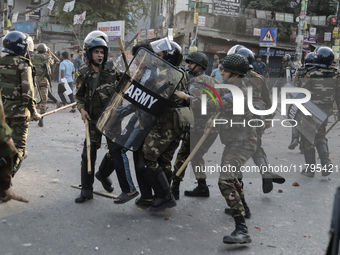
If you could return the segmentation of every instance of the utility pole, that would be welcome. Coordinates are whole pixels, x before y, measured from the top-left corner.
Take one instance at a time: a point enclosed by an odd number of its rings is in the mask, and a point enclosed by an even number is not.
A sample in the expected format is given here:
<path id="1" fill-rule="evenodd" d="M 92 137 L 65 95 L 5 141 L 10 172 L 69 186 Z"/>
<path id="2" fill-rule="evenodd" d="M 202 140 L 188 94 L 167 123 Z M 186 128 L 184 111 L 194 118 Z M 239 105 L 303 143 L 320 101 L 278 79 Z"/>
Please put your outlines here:
<path id="1" fill-rule="evenodd" d="M 196 48 L 195 44 L 197 45 L 198 28 L 198 23 L 199 7 L 199 0 L 196 0 L 195 11 L 194 16 L 194 20 L 193 35 L 195 35 L 195 36 L 192 41 L 190 46 L 189 51 L 192 52 L 197 51 L 197 46 Z"/>
<path id="2" fill-rule="evenodd" d="M 303 43 L 303 38 L 305 21 L 307 9 L 307 6 L 308 0 L 302 0 L 301 3 L 301 10 L 300 14 L 299 23 L 298 34 L 296 42 L 297 44 L 296 51 L 295 56 L 296 54 L 296 60 L 298 65 L 301 66 L 302 53 Z"/>
<path id="3" fill-rule="evenodd" d="M 4 4 L 3 19 L 4 24 L 3 25 L 3 35 L 6 35 L 8 32 L 7 28 L 8 18 L 7 20 L 8 12 L 8 5 L 7 0 L 4 0 Z"/>

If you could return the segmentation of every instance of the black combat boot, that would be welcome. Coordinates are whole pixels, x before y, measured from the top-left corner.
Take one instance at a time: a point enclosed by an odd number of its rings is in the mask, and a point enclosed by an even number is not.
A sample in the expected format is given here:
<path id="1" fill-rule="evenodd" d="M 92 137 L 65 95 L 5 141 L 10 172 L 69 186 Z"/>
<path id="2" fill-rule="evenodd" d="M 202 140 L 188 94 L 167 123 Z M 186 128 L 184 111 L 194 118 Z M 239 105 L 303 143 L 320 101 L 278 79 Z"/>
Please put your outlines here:
<path id="1" fill-rule="evenodd" d="M 184 193 L 185 196 L 196 197 L 209 197 L 210 195 L 209 189 L 206 183 L 206 180 L 204 179 L 198 179 L 197 182 L 198 182 L 198 186 L 194 188 L 194 189 L 190 191 L 186 190 Z"/>
<path id="2" fill-rule="evenodd" d="M 40 127 L 43 127 L 44 126 L 43 119 L 44 118 L 41 118 L 38 123 L 39 128 Z"/>
<path id="3" fill-rule="evenodd" d="M 172 183 L 171 187 L 171 191 L 175 199 L 175 200 L 179 200 L 180 194 L 179 188 L 180 184 L 180 181 L 178 180 L 173 180 Z"/>
<path id="4" fill-rule="evenodd" d="M 86 142 L 85 142 L 82 155 L 81 154 L 82 159 L 81 164 L 81 194 L 75 200 L 76 203 L 83 203 L 93 198 L 93 191 L 94 173 L 94 169 L 96 158 L 96 154 L 97 150 L 96 147 L 96 143 L 91 143 L 91 172 L 90 174 L 88 173 L 87 160 Z"/>
<path id="5" fill-rule="evenodd" d="M 99 167 L 99 169 L 95 175 L 96 178 L 101 182 L 103 187 L 106 191 L 111 193 L 114 189 L 112 186 L 112 181 L 110 177 L 109 177 L 112 173 L 114 170 L 114 163 L 109 152 L 107 153 L 106 153 Z"/>
<path id="6" fill-rule="evenodd" d="M 268 193 L 272 190 L 273 186 L 270 182 L 279 183 L 277 184 L 282 184 L 285 182 L 285 178 L 275 173 L 269 172 L 268 162 L 266 157 L 264 156 L 253 156 L 254 163 L 259 167 L 261 171 L 263 187 L 262 188 L 264 193 Z M 265 166 L 267 171 L 268 172 L 263 173 L 263 166 Z"/>
<path id="7" fill-rule="evenodd" d="M 231 234 L 230 236 L 224 236 L 223 241 L 223 243 L 230 244 L 238 244 L 251 243 L 251 239 L 248 233 L 248 231 L 247 227 L 245 223 L 245 220 L 243 216 L 238 216 L 234 218 L 235 222 L 236 228 Z"/>
<path id="8" fill-rule="evenodd" d="M 245 216 L 243 216 L 247 219 L 248 219 L 252 216 L 251 215 L 250 209 L 246 202 L 244 198 L 241 199 L 241 200 L 243 204 L 245 211 Z M 231 211 L 230 208 L 225 208 L 225 212 L 226 214 L 231 215 Z"/>
<path id="9" fill-rule="evenodd" d="M 149 210 L 154 212 L 163 211 L 168 208 L 170 208 L 176 206 L 176 203 L 174 197 L 171 192 L 168 180 L 164 172 L 160 166 L 156 171 L 152 172 L 152 174 L 154 178 L 147 180 L 149 181 L 151 180 L 152 185 L 156 194 L 157 198 L 152 206 L 150 206 Z"/>
<path id="10" fill-rule="evenodd" d="M 292 140 L 289 146 L 288 145 L 288 149 L 292 150 L 296 149 L 295 148 L 299 143 L 299 132 L 297 128 L 296 127 L 292 127 Z"/>
<path id="11" fill-rule="evenodd" d="M 268 193 L 272 191 L 273 187 L 272 178 L 270 174 L 267 172 L 269 171 L 267 162 L 263 156 L 253 156 L 253 160 L 255 164 L 259 167 L 261 175 L 262 175 L 262 189 L 264 193 Z"/>
<path id="12" fill-rule="evenodd" d="M 301 174 L 308 177 L 314 177 L 315 173 L 315 165 L 316 161 L 315 154 L 315 150 L 313 147 L 312 149 L 306 150 L 304 151 L 305 163 L 308 165 L 303 169 L 301 170 Z"/>
<path id="13" fill-rule="evenodd" d="M 318 152 L 321 161 L 322 169 L 323 167 L 321 174 L 322 172 L 322 176 L 327 176 L 331 174 L 332 166 L 333 166 L 331 161 L 329 158 L 329 152 L 327 143 L 319 143 L 315 145 Z"/>

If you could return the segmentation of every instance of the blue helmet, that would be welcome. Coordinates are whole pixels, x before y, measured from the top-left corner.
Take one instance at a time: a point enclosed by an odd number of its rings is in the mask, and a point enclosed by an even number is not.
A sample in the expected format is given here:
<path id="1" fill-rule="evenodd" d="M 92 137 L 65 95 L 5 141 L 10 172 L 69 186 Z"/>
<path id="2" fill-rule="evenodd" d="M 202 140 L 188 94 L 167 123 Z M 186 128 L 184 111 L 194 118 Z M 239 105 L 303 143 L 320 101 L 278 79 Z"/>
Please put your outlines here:
<path id="1" fill-rule="evenodd" d="M 25 56 L 27 52 L 28 48 L 28 41 L 29 35 L 23 33 L 18 31 L 12 31 L 5 35 L 5 36 L 3 40 L 3 48 L 2 52 L 4 52 L 12 54 L 21 56 Z"/>
<path id="2" fill-rule="evenodd" d="M 235 45 L 228 51 L 227 55 L 230 55 L 235 53 L 240 54 L 244 56 L 248 59 L 249 64 L 249 68 L 252 69 L 253 69 L 252 63 L 253 64 L 255 62 L 255 58 L 253 52 L 244 46 L 242 45 Z"/>
<path id="3" fill-rule="evenodd" d="M 325 46 L 321 46 L 316 49 L 313 54 L 314 55 L 313 64 L 313 65 L 325 68 L 327 68 L 331 65 L 334 60 L 334 54 L 331 48 Z"/>
<path id="4" fill-rule="evenodd" d="M 291 59 L 291 55 L 289 54 L 285 54 L 284 57 L 285 59 L 290 60 Z"/>
<path id="5" fill-rule="evenodd" d="M 314 56 L 313 52 L 311 52 L 307 54 L 305 58 L 305 66 L 313 66 L 314 64 L 313 65 Z"/>

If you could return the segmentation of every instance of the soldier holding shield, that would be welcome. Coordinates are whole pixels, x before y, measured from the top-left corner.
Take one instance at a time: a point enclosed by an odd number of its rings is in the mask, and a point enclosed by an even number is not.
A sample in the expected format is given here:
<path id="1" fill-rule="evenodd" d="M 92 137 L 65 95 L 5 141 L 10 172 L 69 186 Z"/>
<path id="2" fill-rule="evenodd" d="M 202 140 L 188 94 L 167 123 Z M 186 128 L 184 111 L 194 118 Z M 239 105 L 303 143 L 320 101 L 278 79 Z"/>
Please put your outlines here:
<path id="1" fill-rule="evenodd" d="M 339 75 L 336 70 L 330 67 L 334 59 L 334 54 L 331 48 L 322 45 L 315 50 L 313 64 L 315 67 L 307 73 L 301 87 L 308 89 L 311 93 L 311 101 L 324 111 L 328 116 L 332 115 L 334 100 L 336 103 L 339 110 L 340 106 L 340 90 Z M 328 120 L 326 119 L 316 132 L 314 143 L 314 145 L 304 137 L 302 137 L 303 141 L 305 162 L 306 168 L 301 173 L 306 176 L 310 177 L 314 177 L 316 171 L 320 173 L 320 168 L 316 166 L 315 146 L 317 150 L 321 161 L 322 176 L 329 176 L 333 170 L 333 164 L 329 158 L 328 141 L 325 136 L 326 132 L 326 128 Z"/>

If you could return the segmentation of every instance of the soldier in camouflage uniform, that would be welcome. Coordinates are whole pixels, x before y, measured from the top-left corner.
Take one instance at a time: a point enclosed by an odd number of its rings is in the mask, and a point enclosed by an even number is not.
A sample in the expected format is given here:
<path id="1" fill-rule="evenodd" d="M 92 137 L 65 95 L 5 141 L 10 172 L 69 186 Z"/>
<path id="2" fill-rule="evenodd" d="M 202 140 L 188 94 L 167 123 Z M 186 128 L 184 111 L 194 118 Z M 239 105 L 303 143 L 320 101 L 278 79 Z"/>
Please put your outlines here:
<path id="1" fill-rule="evenodd" d="M 248 126 L 240 126 L 236 124 L 230 125 L 225 124 L 217 126 L 221 141 L 225 146 L 222 156 L 221 163 L 221 170 L 218 182 L 219 188 L 229 207 L 236 224 L 236 228 L 230 235 L 223 238 L 223 242 L 229 244 L 246 243 L 250 243 L 251 241 L 245 221 L 244 194 L 242 186 L 238 179 L 240 176 L 240 169 L 255 152 L 257 147 L 257 140 L 255 128 Z M 249 110 L 247 106 L 247 87 L 244 78 L 249 69 L 249 63 L 246 57 L 240 54 L 231 54 L 224 58 L 222 64 L 223 68 L 222 75 L 225 84 L 231 84 L 238 87 L 243 93 L 245 97 L 244 104 L 245 116 L 233 115 L 233 97 L 229 90 L 225 89 L 220 89 L 220 96 L 222 100 L 222 107 L 218 106 L 220 113 L 219 119 L 227 119 L 229 123 L 232 122 L 242 123 L 252 119 L 253 115 Z M 178 95 L 187 100 L 190 97 L 182 93 Z M 208 101 L 208 105 L 213 106 L 214 104 Z M 211 124 L 207 122 L 207 126 Z"/>
<path id="2" fill-rule="evenodd" d="M 189 108 L 186 106 L 186 102 L 175 95 L 174 94 L 171 98 L 169 103 L 145 139 L 142 150 L 144 156 L 145 166 L 142 172 L 149 186 L 151 186 L 157 196 L 154 204 L 150 207 L 150 211 L 161 211 L 176 206 L 175 200 L 170 190 L 169 181 L 170 183 L 172 175 L 171 166 L 171 162 L 174 153 L 179 144 L 181 136 L 186 126 L 174 121 L 175 114 L 179 111 L 183 111 L 190 112 Z M 177 43 L 169 41 L 165 44 L 165 38 L 150 43 L 155 53 L 168 62 L 175 66 L 179 66 L 183 58 L 181 47 Z M 187 86 L 184 73 L 184 79 L 176 89 L 184 92 Z M 174 84 L 179 82 L 177 77 L 170 78 L 174 80 Z M 190 116 L 188 116 L 188 123 L 190 120 Z M 171 44 L 171 48 L 167 46 Z M 166 80 L 170 80 L 169 76 Z"/>
<path id="3" fill-rule="evenodd" d="M 297 87 L 301 87 L 303 79 L 307 73 L 307 72 L 312 71 L 310 70 L 314 68 L 313 63 L 314 55 L 311 51 L 311 53 L 308 53 L 305 58 L 305 66 L 299 68 L 292 83 Z M 296 149 L 295 148 L 299 143 L 300 138 L 300 134 L 296 127 L 292 127 L 292 138 L 291 142 L 288 147 L 288 149 L 292 150 Z M 300 146 L 301 153 L 303 153 L 303 147 L 301 143 Z"/>
<path id="4" fill-rule="evenodd" d="M 287 67 L 291 67 L 291 58 L 290 54 L 286 54 L 283 58 L 283 61 L 282 61 L 279 73 L 279 78 L 285 78 L 286 76 L 286 69 Z"/>
<path id="5" fill-rule="evenodd" d="M 266 110 L 271 108 L 272 102 L 270 98 L 269 93 L 268 87 L 263 77 L 252 70 L 253 68 L 252 64 L 255 60 L 253 53 L 248 49 L 241 45 L 236 45 L 229 50 L 228 55 L 235 53 L 240 54 L 244 56 L 248 59 L 250 69 L 247 74 L 245 79 L 247 87 L 251 86 L 253 90 L 252 94 L 253 104 L 254 108 L 258 110 Z M 268 172 L 263 172 L 262 168 L 266 166 L 268 170 L 268 160 L 265 152 L 262 146 L 262 136 L 266 128 L 270 127 L 270 122 L 266 122 L 265 125 L 256 128 L 257 140 L 258 145 L 255 153 L 252 157 L 255 164 L 259 167 L 262 178 L 262 189 L 264 193 L 269 193 L 273 188 L 273 182 L 280 184 L 284 184 L 285 180 L 284 178 L 274 173 Z M 256 119 L 261 119 L 264 123 L 266 119 L 272 119 L 273 115 L 268 116 L 255 116 Z M 248 206 L 245 206 L 246 211 L 246 217 L 250 216 L 250 212 Z"/>
<path id="6" fill-rule="evenodd" d="M 77 72 L 77 91 L 75 96 L 78 110 L 80 110 L 82 121 L 88 120 L 89 124 L 91 144 L 91 173 L 87 173 L 87 159 L 86 140 L 84 143 L 83 151 L 81 155 L 81 182 L 82 186 L 81 193 L 75 200 L 76 203 L 82 203 L 93 198 L 93 193 L 94 171 L 97 152 L 101 145 L 102 134 L 95 127 L 96 123 L 108 101 L 114 92 L 119 80 L 121 76 L 120 72 L 116 69 L 115 64 L 111 61 L 107 62 L 108 50 L 107 44 L 108 40 L 107 35 L 100 31 L 93 31 L 84 39 L 84 49 L 87 61 Z M 105 190 L 109 192 L 113 192 L 112 182 L 109 176 L 114 171 L 114 166 L 111 154 L 108 152 L 104 157 L 100 165 L 99 170 L 96 174 L 96 178 L 101 182 Z M 107 138 L 108 149 L 111 150 L 114 144 Z M 116 128 L 118 134 L 122 131 L 120 126 Z"/>
<path id="7" fill-rule="evenodd" d="M 50 53 L 50 51 L 44 43 L 40 43 L 39 45 L 38 43 L 37 49 L 38 53 L 33 55 L 32 58 L 32 62 L 35 67 L 36 73 L 36 80 L 41 93 L 40 114 L 44 114 L 46 111 L 47 106 L 48 94 L 50 83 L 51 67 L 54 63 L 54 61 Z M 43 119 L 41 119 L 38 124 L 41 127 L 43 127 Z"/>
<path id="8" fill-rule="evenodd" d="M 13 195 L 13 189 L 10 184 L 11 184 L 11 180 L 13 171 L 13 166 L 14 160 L 17 155 L 16 149 L 13 141 L 11 137 L 12 131 L 10 127 L 6 124 L 5 117 L 1 96 L 0 92 L 0 200 L 5 202 L 11 199 Z"/>
<path id="9" fill-rule="evenodd" d="M 209 89 L 208 86 L 214 88 L 214 84 L 220 83 L 215 79 L 206 75 L 205 71 L 208 65 L 208 58 L 204 53 L 198 52 L 191 52 L 185 60 L 188 64 L 189 70 L 189 74 L 193 74 L 194 78 L 190 80 L 189 87 L 190 102 L 191 108 L 194 114 L 194 121 L 195 119 L 194 127 L 190 129 L 190 133 L 186 134 L 185 138 L 177 155 L 173 173 L 173 182 L 171 188 L 173 194 L 176 200 L 179 199 L 179 186 L 185 175 L 185 169 L 178 178 L 176 175 L 177 172 L 190 154 L 191 150 L 189 149 L 195 147 L 200 138 L 204 133 L 205 124 L 206 124 L 210 116 L 201 114 L 201 97 L 204 89 Z M 206 183 L 206 174 L 199 169 L 204 169 L 205 163 L 203 157 L 204 155 L 209 149 L 216 139 L 218 134 L 216 129 L 215 132 L 211 132 L 208 136 L 191 161 L 193 169 L 198 185 L 193 191 L 185 191 L 185 196 L 202 197 L 210 197 L 209 189 Z M 190 136 L 195 139 L 190 140 Z M 181 92 L 176 92 L 177 94 Z"/>
<path id="10" fill-rule="evenodd" d="M 221 164 L 221 168 L 226 167 L 232 167 L 237 171 L 221 171 L 218 183 L 221 193 L 225 199 L 230 208 L 231 212 L 236 224 L 236 230 L 229 236 L 223 237 L 223 242 L 228 244 L 241 243 L 250 243 L 251 241 L 245 221 L 245 209 L 242 200 L 244 197 L 242 186 L 238 179 L 240 169 L 255 152 L 257 147 L 257 140 L 255 128 L 249 126 L 227 125 L 218 125 L 217 127 L 220 135 L 221 141 L 225 146 L 222 156 Z M 243 78 L 247 73 L 249 69 L 249 63 L 246 57 L 240 54 L 231 54 L 224 59 L 222 64 L 224 69 L 222 75 L 225 84 L 231 84 L 241 89 L 245 96 L 245 116 L 234 116 L 232 112 L 233 104 L 233 100 L 232 96 L 228 90 L 221 89 L 220 94 L 222 99 L 221 114 L 219 118 L 231 120 L 239 123 L 246 119 L 246 121 L 253 118 L 253 114 L 247 109 L 247 89 L 246 84 Z"/>
<path id="11" fill-rule="evenodd" d="M 338 110 L 340 106 L 340 89 L 339 76 L 335 69 L 329 68 L 334 59 L 334 52 L 328 47 L 323 46 L 316 49 L 314 53 L 314 59 L 313 63 L 315 67 L 307 73 L 301 87 L 308 89 L 311 94 L 311 101 L 317 105 L 321 109 L 329 116 L 331 116 L 333 112 L 333 103 L 336 102 Z M 303 137 L 304 155 L 306 164 L 306 168 L 302 172 L 303 175 L 310 177 L 314 177 L 315 173 L 315 167 L 316 160 L 315 155 L 315 146 L 318 152 L 322 167 L 322 176 L 329 176 L 333 170 L 333 166 L 331 161 L 329 158 L 328 141 L 325 136 L 328 120 L 326 120 L 318 130 L 315 137 L 314 144 L 311 144 L 308 140 Z M 317 172 L 321 170 L 317 169 Z"/>
<path id="12" fill-rule="evenodd" d="M 14 30 L 6 35 L 3 42 L 4 47 L 2 51 L 8 53 L 8 55 L 1 58 L 0 61 L 0 86 L 2 90 L 2 96 L 5 114 L 6 116 L 6 123 L 12 128 L 13 132 L 12 137 L 18 153 L 18 157 L 14 163 L 13 172 L 13 176 L 19 169 L 24 158 L 27 157 L 26 143 L 28 131 L 28 127 L 30 118 L 36 121 L 40 120 L 41 116 L 36 112 L 36 102 L 33 97 L 34 95 L 34 89 L 32 73 L 32 63 L 26 57 L 28 53 L 27 48 L 27 41 L 28 35 L 22 33 Z"/>

